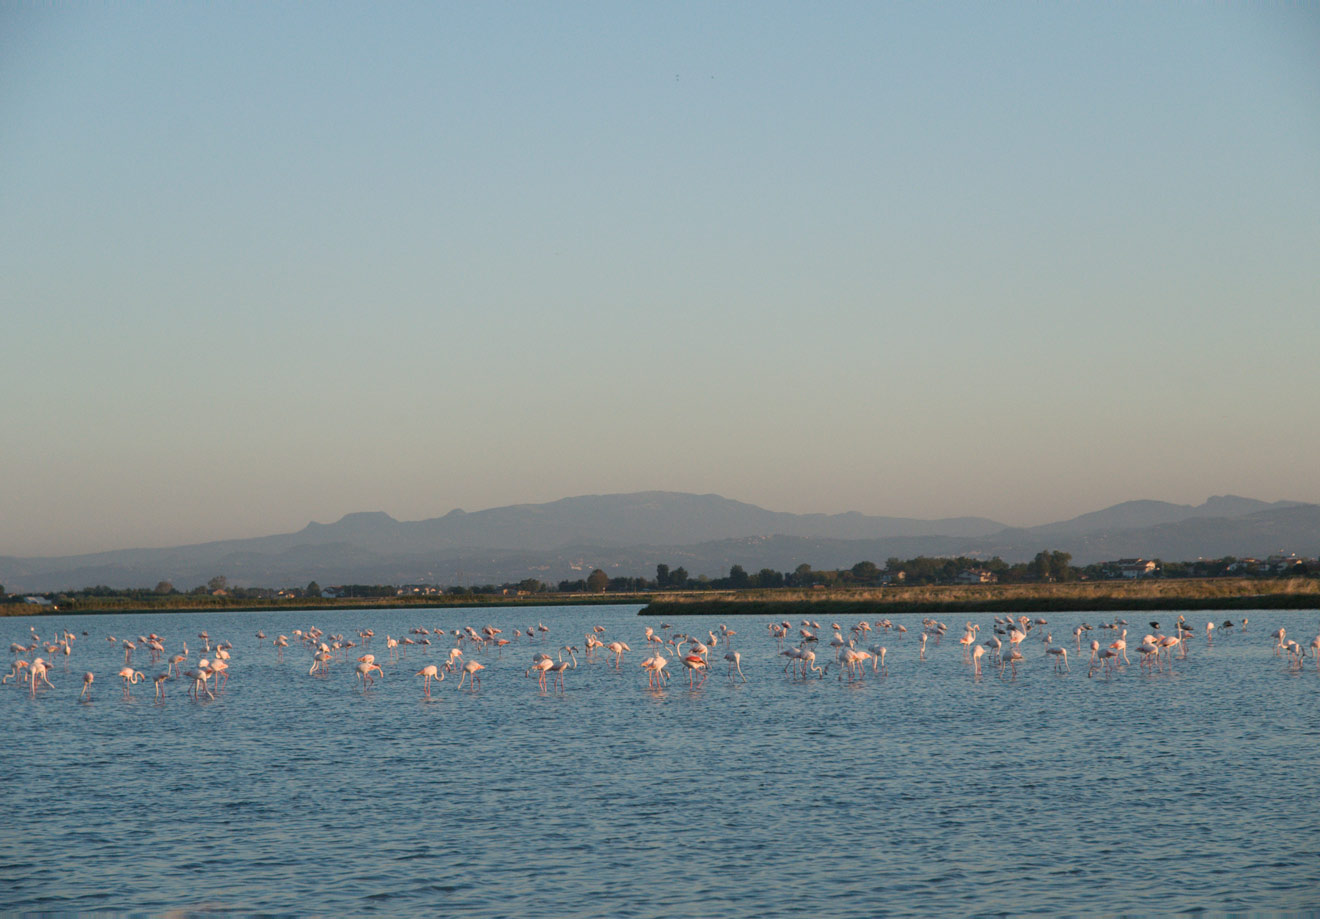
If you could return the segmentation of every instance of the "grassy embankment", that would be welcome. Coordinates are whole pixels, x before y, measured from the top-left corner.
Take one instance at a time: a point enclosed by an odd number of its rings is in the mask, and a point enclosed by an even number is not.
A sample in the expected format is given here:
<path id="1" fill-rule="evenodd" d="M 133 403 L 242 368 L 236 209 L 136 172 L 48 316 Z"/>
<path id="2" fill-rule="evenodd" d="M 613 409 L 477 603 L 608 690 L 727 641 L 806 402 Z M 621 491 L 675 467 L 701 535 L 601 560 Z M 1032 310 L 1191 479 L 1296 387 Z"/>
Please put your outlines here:
<path id="1" fill-rule="evenodd" d="M 1320 582 L 1313 579 L 1260 580 L 1215 578 L 1211 579 L 1143 580 L 1030 584 L 902 587 L 836 590 L 713 591 L 666 594 L 657 597 L 641 611 L 641 615 L 668 616 L 693 615 L 762 615 L 777 619 L 798 616 L 865 616 L 906 613 L 954 614 L 967 613 L 1098 611 L 1281 609 L 1320 609 Z"/>

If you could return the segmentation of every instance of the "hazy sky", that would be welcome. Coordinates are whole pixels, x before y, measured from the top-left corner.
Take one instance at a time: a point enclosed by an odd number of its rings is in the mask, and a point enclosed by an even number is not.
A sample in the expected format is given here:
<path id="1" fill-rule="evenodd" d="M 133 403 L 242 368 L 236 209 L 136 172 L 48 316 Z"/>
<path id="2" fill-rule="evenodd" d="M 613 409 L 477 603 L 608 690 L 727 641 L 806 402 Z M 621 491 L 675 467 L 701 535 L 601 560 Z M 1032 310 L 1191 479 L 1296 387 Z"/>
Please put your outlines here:
<path id="1" fill-rule="evenodd" d="M 715 493 L 780 510 L 939 516 L 978 514 L 1025 526 L 1140 497 L 1197 504 L 1213 493 L 1320 501 L 1320 19 L 1316 5 L 758 3 L 0 5 L 0 387 L 0 554 L 66 553 L 284 532 L 358 510 L 384 510 L 403 520 L 581 494 L 658 489 Z"/>

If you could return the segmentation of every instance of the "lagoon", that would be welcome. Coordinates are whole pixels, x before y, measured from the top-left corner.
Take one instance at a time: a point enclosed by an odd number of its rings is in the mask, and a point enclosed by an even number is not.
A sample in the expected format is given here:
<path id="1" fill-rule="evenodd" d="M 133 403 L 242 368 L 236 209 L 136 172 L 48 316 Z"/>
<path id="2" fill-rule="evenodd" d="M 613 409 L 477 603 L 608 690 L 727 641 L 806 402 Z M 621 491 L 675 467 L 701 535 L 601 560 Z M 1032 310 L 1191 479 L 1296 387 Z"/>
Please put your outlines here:
<path id="1" fill-rule="evenodd" d="M 80 636 L 35 700 L 11 683 L 0 690 L 0 721 L 7 739 L 0 762 L 10 832 L 0 835 L 0 915 L 113 913 L 149 916 L 457 915 L 462 916 L 832 916 L 1292 914 L 1320 909 L 1320 675 L 1313 660 L 1298 672 L 1274 655 L 1268 633 L 1282 624 L 1304 644 L 1320 630 L 1317 612 L 1249 612 L 1249 631 L 1221 630 L 1209 647 L 1201 632 L 1171 671 L 1145 673 L 1134 661 L 1112 678 L 1088 677 L 1085 657 L 1057 676 L 1033 632 L 1016 679 L 970 672 L 956 640 L 961 618 L 922 663 L 914 639 L 921 617 L 903 617 L 909 637 L 884 636 L 890 673 L 857 681 L 790 679 L 760 617 L 729 618 L 748 683 L 730 683 L 717 646 L 710 679 L 693 691 L 680 667 L 665 690 L 647 689 L 643 627 L 661 623 L 623 606 L 14 617 L 1 620 L 5 644 L 67 628 Z M 233 642 L 232 679 L 216 700 L 193 701 L 175 680 L 158 703 L 147 680 L 125 701 L 116 673 L 124 652 L 106 639 L 158 632 L 171 654 L 202 631 Z M 403 661 L 389 664 L 383 638 L 423 628 L 495 625 L 507 634 L 540 621 L 550 628 L 547 639 L 469 655 L 487 664 L 479 692 L 457 691 L 454 673 L 425 698 L 416 670 L 443 660 L 451 641 L 407 648 Z M 342 660 L 323 679 L 308 675 L 312 654 L 294 642 L 281 659 L 268 637 L 312 626 L 349 636 L 370 627 L 385 679 L 364 690 Z M 596 624 L 633 647 L 616 672 L 605 655 L 567 672 L 563 693 L 542 693 L 525 673 L 533 652 L 576 643 Z M 1072 651 L 1071 626 L 1094 615 L 1059 614 L 1045 628 Z M 718 622 L 684 617 L 676 627 L 702 636 Z M 1134 648 L 1151 614 L 1126 615 Z M 77 700 L 86 669 L 96 674 L 90 703 Z M 134 665 L 150 677 L 156 670 L 139 650 Z M 988 635 L 991 616 L 969 616 Z"/>

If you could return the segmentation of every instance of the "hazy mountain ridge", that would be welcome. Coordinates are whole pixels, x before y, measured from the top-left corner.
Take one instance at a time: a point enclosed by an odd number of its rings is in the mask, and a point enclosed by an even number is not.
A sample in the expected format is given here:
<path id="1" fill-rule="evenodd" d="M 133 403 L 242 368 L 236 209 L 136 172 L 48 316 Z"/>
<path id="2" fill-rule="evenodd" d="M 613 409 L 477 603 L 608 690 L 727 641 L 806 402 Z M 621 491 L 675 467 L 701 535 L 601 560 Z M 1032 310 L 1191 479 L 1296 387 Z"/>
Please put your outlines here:
<path id="1" fill-rule="evenodd" d="M 113 587 L 147 587 L 168 579 L 184 590 L 221 573 L 237 585 L 286 586 L 320 583 L 498 583 L 532 577 L 549 582 L 583 577 L 596 566 L 614 575 L 653 575 L 657 562 L 686 567 L 692 575 L 722 576 L 735 563 L 752 572 L 767 567 L 786 571 L 804 562 L 818 568 L 849 566 L 858 561 L 925 555 L 999 556 L 1010 562 L 1025 560 L 1044 548 L 1070 551 L 1078 564 L 1135 556 L 1180 560 L 1228 555 L 1320 554 L 1320 506 L 1295 502 L 1266 502 L 1232 496 L 1215 497 L 1198 506 L 1134 500 L 1066 521 L 1019 529 L 976 517 L 924 520 L 857 514 L 787 514 L 712 495 L 644 491 L 636 494 L 582 496 L 539 505 L 516 505 L 476 512 L 453 511 L 438 518 L 403 523 L 382 512 L 352 513 L 331 524 L 312 523 L 295 533 L 157 549 L 135 549 L 51 558 L 0 558 L 0 581 L 11 591 L 47 591 L 103 584 Z"/>

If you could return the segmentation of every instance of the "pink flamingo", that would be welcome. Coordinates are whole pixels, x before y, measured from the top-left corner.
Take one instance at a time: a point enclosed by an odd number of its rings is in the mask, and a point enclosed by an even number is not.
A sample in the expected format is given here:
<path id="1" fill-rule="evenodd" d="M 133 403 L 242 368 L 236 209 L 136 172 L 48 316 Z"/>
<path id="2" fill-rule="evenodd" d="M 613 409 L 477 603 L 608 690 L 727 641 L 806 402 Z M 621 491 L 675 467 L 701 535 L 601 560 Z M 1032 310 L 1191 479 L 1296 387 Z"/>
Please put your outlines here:
<path id="1" fill-rule="evenodd" d="M 574 652 L 572 648 L 564 648 L 561 652 L 560 660 L 552 664 L 549 669 L 549 673 L 554 675 L 556 683 L 556 687 L 558 691 L 564 691 L 564 672 L 568 669 L 575 669 L 577 664 Z M 562 651 L 569 650 L 571 659 L 571 663 L 562 660 Z"/>
<path id="2" fill-rule="evenodd" d="M 658 650 L 653 656 L 642 661 L 641 668 L 648 670 L 648 688 L 662 688 L 669 675 L 667 669 L 668 660 Z"/>
<path id="3" fill-rule="evenodd" d="M 690 688 L 694 688 L 694 674 L 699 671 L 703 674 L 700 683 L 695 684 L 699 686 L 703 684 L 708 674 L 707 667 L 707 661 L 697 653 L 687 655 L 682 658 L 682 662 L 689 673 L 689 682 Z"/>
<path id="4" fill-rule="evenodd" d="M 463 655 L 462 650 L 456 647 L 450 649 L 448 659 L 444 666 L 444 669 L 451 672 L 457 668 L 457 662 Z"/>
<path id="5" fill-rule="evenodd" d="M 124 679 L 124 694 L 125 698 L 131 698 L 130 686 L 136 684 L 145 677 L 142 673 L 126 666 L 118 672 L 118 676 Z"/>
<path id="6" fill-rule="evenodd" d="M 736 651 L 729 651 L 724 655 L 724 659 L 729 662 L 728 675 L 732 681 L 735 668 L 738 675 L 745 684 L 746 679 L 741 670 L 740 665 L 740 653 Z"/>
<path id="7" fill-rule="evenodd" d="M 1142 657 L 1141 663 L 1144 668 L 1149 669 L 1153 667 L 1158 667 L 1158 659 L 1159 647 L 1148 637 L 1135 649 Z"/>
<path id="8" fill-rule="evenodd" d="M 543 653 L 539 653 L 534 656 L 532 664 L 525 673 L 526 678 L 534 669 L 538 674 L 538 683 L 540 688 L 543 692 L 547 690 L 546 681 L 546 676 L 548 671 L 554 666 L 555 662 L 549 655 Z"/>
<path id="9" fill-rule="evenodd" d="M 631 650 L 627 644 L 619 641 L 611 641 L 605 646 L 609 651 L 615 655 L 615 669 L 619 670 L 621 659 L 623 654 Z"/>
<path id="10" fill-rule="evenodd" d="M 1063 670 L 1070 671 L 1067 660 L 1067 649 L 1061 646 L 1048 648 L 1046 653 L 1053 655 L 1055 659 L 1054 668 L 1056 672 L 1060 672 L 1061 666 Z"/>
<path id="11" fill-rule="evenodd" d="M 34 698 L 37 691 L 39 682 L 43 682 L 49 687 L 54 688 L 48 677 L 49 665 L 40 657 L 35 657 L 28 669 L 27 678 L 30 682 L 31 686 L 31 694 Z"/>
<path id="12" fill-rule="evenodd" d="M 480 683 L 479 672 L 485 668 L 483 665 L 475 661 L 469 661 L 463 665 L 459 687 L 461 690 L 465 677 L 468 681 L 470 690 L 475 690 Z"/>
<path id="13" fill-rule="evenodd" d="M 83 688 L 80 694 L 80 699 L 84 697 L 89 691 L 94 680 L 94 674 L 91 672 L 85 672 L 83 679 Z"/>
<path id="14" fill-rule="evenodd" d="M 372 673 L 373 669 L 379 677 L 383 679 L 383 671 L 379 665 L 372 662 L 361 662 L 356 665 L 355 671 L 363 689 L 371 686 L 375 682 Z"/>
<path id="15" fill-rule="evenodd" d="M 827 668 L 820 668 L 816 663 L 816 657 L 813 651 L 808 650 L 802 652 L 799 659 L 802 669 L 802 678 L 806 680 L 808 672 L 815 672 L 820 674 L 822 680 Z"/>
<path id="16" fill-rule="evenodd" d="M 1126 654 L 1126 640 L 1127 629 L 1124 628 L 1119 639 L 1110 644 L 1109 648 L 1117 652 L 1121 653 L 1124 663 L 1131 664 Z"/>
<path id="17" fill-rule="evenodd" d="M 2 678 L 0 678 L 0 684 L 7 683 L 10 679 L 14 679 L 19 683 L 27 683 L 27 672 L 31 665 L 27 660 L 15 660 L 11 665 L 11 671 Z"/>
<path id="18" fill-rule="evenodd" d="M 883 671 L 887 676 L 887 666 L 886 662 L 887 646 L 871 646 L 868 650 L 872 653 L 873 672 Z"/>
<path id="19" fill-rule="evenodd" d="M 428 697 L 431 695 L 431 682 L 434 680 L 438 682 L 444 680 L 444 675 L 435 664 L 431 664 L 424 667 L 415 674 L 424 678 L 424 695 Z"/>

